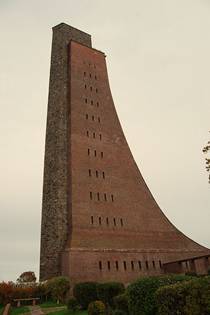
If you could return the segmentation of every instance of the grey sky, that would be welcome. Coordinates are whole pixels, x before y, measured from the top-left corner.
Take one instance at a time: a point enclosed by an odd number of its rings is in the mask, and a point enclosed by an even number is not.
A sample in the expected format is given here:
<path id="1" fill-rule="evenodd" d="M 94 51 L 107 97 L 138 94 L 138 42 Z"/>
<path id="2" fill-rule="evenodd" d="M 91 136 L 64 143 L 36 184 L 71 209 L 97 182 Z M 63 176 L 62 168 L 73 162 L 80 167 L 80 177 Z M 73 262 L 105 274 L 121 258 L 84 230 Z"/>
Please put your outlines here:
<path id="1" fill-rule="evenodd" d="M 173 223 L 187 235 L 204 245 L 210 246 L 210 201 L 208 180 L 202 148 L 208 141 L 210 126 L 210 18 L 210 2 L 206 0 L 138 0 L 131 1 L 113 0 L 100 1 L 96 0 L 15 0 L 0 0 L 0 97 L 0 138 L 1 148 L 0 181 L 1 192 L 0 197 L 0 253 L 0 280 L 15 280 L 22 271 L 33 270 L 38 274 L 41 204 L 45 131 L 49 74 L 51 43 L 51 27 L 61 22 L 65 22 L 75 27 L 92 34 L 93 46 L 106 53 L 110 80 L 114 101 L 126 136 L 136 161 L 151 191 L 164 212 Z"/>

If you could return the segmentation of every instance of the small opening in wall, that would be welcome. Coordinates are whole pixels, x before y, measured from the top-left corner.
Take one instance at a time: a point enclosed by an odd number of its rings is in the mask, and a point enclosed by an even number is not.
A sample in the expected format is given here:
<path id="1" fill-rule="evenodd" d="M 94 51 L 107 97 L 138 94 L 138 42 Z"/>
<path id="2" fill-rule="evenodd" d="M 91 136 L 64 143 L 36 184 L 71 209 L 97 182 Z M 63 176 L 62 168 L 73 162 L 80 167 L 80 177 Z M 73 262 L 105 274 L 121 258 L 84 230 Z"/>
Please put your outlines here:
<path id="1" fill-rule="evenodd" d="M 126 261 L 123 262 L 124 268 L 125 271 L 127 268 Z"/>
<path id="2" fill-rule="evenodd" d="M 100 201 L 100 195 L 98 191 L 97 196 L 98 201 Z"/>
<path id="3" fill-rule="evenodd" d="M 92 76 L 90 72 L 89 76 L 91 79 Z"/>
<path id="4" fill-rule="evenodd" d="M 89 177 L 91 177 L 91 169 L 89 169 Z"/>
<path id="5" fill-rule="evenodd" d="M 99 137 L 101 141 L 102 139 L 102 135 L 100 133 Z"/>
<path id="6" fill-rule="evenodd" d="M 89 137 L 89 131 L 86 132 L 87 137 Z"/>
<path id="7" fill-rule="evenodd" d="M 88 114 L 86 114 L 86 119 L 88 119 Z"/>
<path id="8" fill-rule="evenodd" d="M 91 100 L 91 105 L 93 105 L 93 100 Z"/>
<path id="9" fill-rule="evenodd" d="M 104 200 L 107 201 L 107 196 L 105 192 L 104 195 Z"/>
<path id="10" fill-rule="evenodd" d="M 139 270 L 143 269 L 142 268 L 141 261 L 138 261 Z"/>
<path id="11" fill-rule="evenodd" d="M 88 155 L 90 155 L 90 149 L 88 147 Z"/>
<path id="12" fill-rule="evenodd" d="M 97 137 L 95 136 L 95 132 L 93 132 L 93 138 Z"/>
<path id="13" fill-rule="evenodd" d="M 111 268 L 110 261 L 107 262 L 108 270 L 112 269 Z"/>
<path id="14" fill-rule="evenodd" d="M 97 154 L 96 150 L 94 150 L 94 151 L 94 155 L 96 158 Z"/>
<path id="15" fill-rule="evenodd" d="M 99 107 L 99 102 L 97 102 L 97 107 Z"/>
<path id="16" fill-rule="evenodd" d="M 96 169 L 96 176 L 98 179 L 98 171 Z"/>
<path id="17" fill-rule="evenodd" d="M 115 261 L 116 270 L 119 270 L 119 265 L 118 261 Z"/>
<path id="18" fill-rule="evenodd" d="M 101 217 L 99 217 L 99 225 L 101 225 Z"/>
<path id="19" fill-rule="evenodd" d="M 86 72 L 84 72 L 84 76 L 86 76 Z"/>
<path id="20" fill-rule="evenodd" d="M 98 89 L 96 87 L 96 93 L 98 93 Z"/>
<path id="21" fill-rule="evenodd" d="M 102 172 L 103 178 L 104 180 L 105 178 L 105 172 Z"/>
<path id="22" fill-rule="evenodd" d="M 90 91 L 92 91 L 92 85 L 90 88 Z"/>
<path id="23" fill-rule="evenodd" d="M 90 193 L 90 197 L 91 201 L 93 199 L 93 195 L 91 191 Z"/>
<path id="24" fill-rule="evenodd" d="M 85 103 L 87 103 L 88 102 L 86 97 L 85 99 Z"/>
<path id="25" fill-rule="evenodd" d="M 95 74 L 95 80 L 97 80 L 97 76 Z"/>
<path id="26" fill-rule="evenodd" d="M 112 193 L 111 198 L 112 202 L 114 202 L 114 197 Z"/>
<path id="27" fill-rule="evenodd" d="M 92 116 L 92 121 L 94 121 L 94 116 Z"/>
<path id="28" fill-rule="evenodd" d="M 99 269 L 102 270 L 102 263 L 103 262 L 99 261 Z"/>
<path id="29" fill-rule="evenodd" d="M 85 89 L 87 89 L 87 85 L 85 83 Z"/>
<path id="30" fill-rule="evenodd" d="M 114 225 L 115 227 L 116 225 L 116 218 L 113 219 Z"/>
<path id="31" fill-rule="evenodd" d="M 154 270 L 156 268 L 154 259 L 152 262 Z"/>
<path id="32" fill-rule="evenodd" d="M 159 262 L 159 267 L 162 268 L 162 263 L 160 259 Z"/>
<path id="33" fill-rule="evenodd" d="M 146 269 L 148 270 L 149 269 L 149 265 L 147 260 L 145 261 Z"/>
<path id="34" fill-rule="evenodd" d="M 121 222 L 121 226 L 123 226 L 123 219 L 121 217 L 120 222 Z"/>
<path id="35" fill-rule="evenodd" d="M 131 261 L 131 269 L 134 270 L 134 263 L 135 262 Z"/>
<path id="36" fill-rule="evenodd" d="M 107 227 L 109 224 L 109 218 L 107 216 L 106 221 Z"/>
<path id="37" fill-rule="evenodd" d="M 94 222 L 93 216 L 91 216 L 91 224 L 95 223 Z"/>
<path id="38" fill-rule="evenodd" d="M 100 117 L 98 117 L 98 121 L 100 124 L 101 119 L 100 121 Z"/>
<path id="39" fill-rule="evenodd" d="M 102 159 L 104 155 L 102 151 L 101 153 L 101 157 Z"/>

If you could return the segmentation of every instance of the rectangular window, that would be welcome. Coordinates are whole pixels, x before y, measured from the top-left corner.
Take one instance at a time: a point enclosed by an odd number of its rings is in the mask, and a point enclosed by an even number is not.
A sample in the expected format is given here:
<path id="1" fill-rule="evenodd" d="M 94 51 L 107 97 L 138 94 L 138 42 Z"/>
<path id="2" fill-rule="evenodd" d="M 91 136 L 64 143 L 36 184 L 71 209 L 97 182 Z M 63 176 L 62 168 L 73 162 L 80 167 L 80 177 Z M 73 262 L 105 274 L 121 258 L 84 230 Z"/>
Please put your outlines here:
<path id="1" fill-rule="evenodd" d="M 119 266 L 118 261 L 115 261 L 116 270 L 119 270 Z"/>
<path id="2" fill-rule="evenodd" d="M 85 98 L 85 103 L 87 103 L 87 98 Z"/>
<path id="3" fill-rule="evenodd" d="M 96 176 L 98 179 L 98 171 L 96 169 Z"/>
<path id="4" fill-rule="evenodd" d="M 99 107 L 99 102 L 95 103 L 97 104 L 97 107 Z"/>
<path id="5" fill-rule="evenodd" d="M 107 262 L 108 270 L 112 269 L 111 268 L 110 261 Z"/>
<path id="6" fill-rule="evenodd" d="M 94 121 L 94 116 L 92 116 L 92 121 Z"/>
<path id="7" fill-rule="evenodd" d="M 107 216 L 106 221 L 107 227 L 109 224 L 109 218 Z"/>
<path id="8" fill-rule="evenodd" d="M 95 149 L 94 152 L 95 158 L 97 155 L 97 153 Z"/>
<path id="9" fill-rule="evenodd" d="M 97 196 L 98 201 L 100 201 L 100 195 L 98 191 Z"/>
<path id="10" fill-rule="evenodd" d="M 143 269 L 142 268 L 141 261 L 138 261 L 139 270 Z"/>
<path id="11" fill-rule="evenodd" d="M 89 131 L 86 132 L 87 137 L 89 137 Z"/>
<path id="12" fill-rule="evenodd" d="M 148 271 L 149 267 L 148 261 L 145 261 L 146 268 Z"/>
<path id="13" fill-rule="evenodd" d="M 91 177 L 91 169 L 89 169 L 89 177 Z"/>
<path id="14" fill-rule="evenodd" d="M 101 157 L 102 159 L 104 155 L 102 151 L 101 153 Z"/>
<path id="15" fill-rule="evenodd" d="M 99 217 L 99 225 L 101 225 L 101 221 L 102 223 L 101 218 L 101 217 Z"/>
<path id="16" fill-rule="evenodd" d="M 95 132 L 93 132 L 93 138 L 95 138 Z"/>
<path id="17" fill-rule="evenodd" d="M 155 270 L 155 261 L 154 260 L 152 261 L 153 267 Z"/>
<path id="18" fill-rule="evenodd" d="M 93 199 L 93 195 L 91 191 L 90 193 L 90 197 L 91 201 Z"/>
<path id="19" fill-rule="evenodd" d="M 123 226 L 123 219 L 121 217 L 120 222 L 121 222 L 121 226 Z"/>
<path id="20" fill-rule="evenodd" d="M 96 93 L 98 93 L 98 89 L 96 87 Z"/>
<path id="21" fill-rule="evenodd" d="M 116 226 L 116 219 L 114 217 L 113 222 L 114 222 L 114 226 Z"/>
<path id="22" fill-rule="evenodd" d="M 86 72 L 84 72 L 84 76 L 86 76 Z"/>
<path id="23" fill-rule="evenodd" d="M 105 192 L 104 195 L 104 200 L 107 201 L 107 197 Z"/>
<path id="24" fill-rule="evenodd" d="M 134 263 L 135 262 L 131 261 L 131 269 L 134 270 Z"/>
<path id="25" fill-rule="evenodd" d="M 160 259 L 159 262 L 159 267 L 162 268 L 162 263 Z"/>
<path id="26" fill-rule="evenodd" d="M 88 120 L 88 114 L 86 114 L 86 120 Z"/>
<path id="27" fill-rule="evenodd" d="M 105 172 L 102 172 L 103 178 L 104 180 L 105 178 Z"/>
<path id="28" fill-rule="evenodd" d="M 99 261 L 99 270 L 102 270 L 102 263 L 103 262 Z"/>
<path id="29" fill-rule="evenodd" d="M 125 271 L 127 268 L 126 261 L 123 262 L 124 268 Z"/>
<path id="30" fill-rule="evenodd" d="M 114 201 L 114 197 L 112 193 L 111 197 L 112 203 Z"/>
<path id="31" fill-rule="evenodd" d="M 85 88 L 86 90 L 87 86 L 85 83 Z"/>
<path id="32" fill-rule="evenodd" d="M 91 216 L 91 222 L 92 226 L 94 222 L 93 217 L 94 216 Z"/>
<path id="33" fill-rule="evenodd" d="M 93 100 L 91 100 L 91 105 L 93 105 Z"/>
<path id="34" fill-rule="evenodd" d="M 88 147 L 88 155 L 90 155 L 90 149 Z"/>
<path id="35" fill-rule="evenodd" d="M 100 117 L 98 117 L 98 121 L 100 124 Z"/>
<path id="36" fill-rule="evenodd" d="M 101 141 L 102 139 L 102 135 L 100 133 L 99 137 Z"/>

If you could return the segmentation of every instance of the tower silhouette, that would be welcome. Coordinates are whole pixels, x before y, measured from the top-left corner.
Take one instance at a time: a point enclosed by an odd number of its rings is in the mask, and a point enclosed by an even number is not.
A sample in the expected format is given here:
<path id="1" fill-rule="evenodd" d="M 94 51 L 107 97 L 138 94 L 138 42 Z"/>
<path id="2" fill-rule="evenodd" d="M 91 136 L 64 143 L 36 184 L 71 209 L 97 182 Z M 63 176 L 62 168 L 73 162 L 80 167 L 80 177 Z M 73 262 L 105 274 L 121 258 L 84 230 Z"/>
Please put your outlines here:
<path id="1" fill-rule="evenodd" d="M 41 237 L 40 279 L 44 280 L 54 276 L 63 275 L 69 276 L 73 283 L 83 281 L 102 281 L 115 280 L 127 283 L 143 275 L 153 275 L 163 273 L 162 264 L 169 261 L 187 258 L 206 254 L 209 250 L 196 243 L 184 235 L 173 226 L 160 209 L 147 186 L 134 160 L 124 135 L 115 109 L 110 90 L 104 52 L 92 48 L 90 35 L 65 24 L 61 23 L 53 28 L 53 35 L 46 136 Z"/>

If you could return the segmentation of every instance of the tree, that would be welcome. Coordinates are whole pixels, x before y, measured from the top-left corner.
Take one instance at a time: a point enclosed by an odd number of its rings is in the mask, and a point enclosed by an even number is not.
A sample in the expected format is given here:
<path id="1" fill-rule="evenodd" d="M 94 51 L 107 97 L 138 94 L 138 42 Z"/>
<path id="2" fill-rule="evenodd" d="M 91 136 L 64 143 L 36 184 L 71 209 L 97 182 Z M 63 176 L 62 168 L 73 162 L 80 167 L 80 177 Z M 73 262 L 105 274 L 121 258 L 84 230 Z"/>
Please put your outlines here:
<path id="1" fill-rule="evenodd" d="M 58 305 L 60 301 L 63 302 L 64 302 L 67 294 L 70 288 L 70 282 L 68 278 L 67 277 L 59 276 L 61 277 L 56 277 L 51 279 L 47 281 L 47 292 L 53 299 L 57 300 Z"/>
<path id="2" fill-rule="evenodd" d="M 206 159 L 206 169 L 208 173 L 209 171 L 209 184 L 210 182 L 210 158 L 206 158 L 205 161 Z M 207 147 L 206 145 L 203 149 L 203 153 L 207 154 L 210 153 L 210 141 L 208 141 Z"/>
<path id="3" fill-rule="evenodd" d="M 30 283 L 34 283 L 36 282 L 36 278 L 35 273 L 31 271 L 26 271 L 28 272 L 23 272 L 19 277 L 17 280 L 17 283 L 20 284 Z"/>

